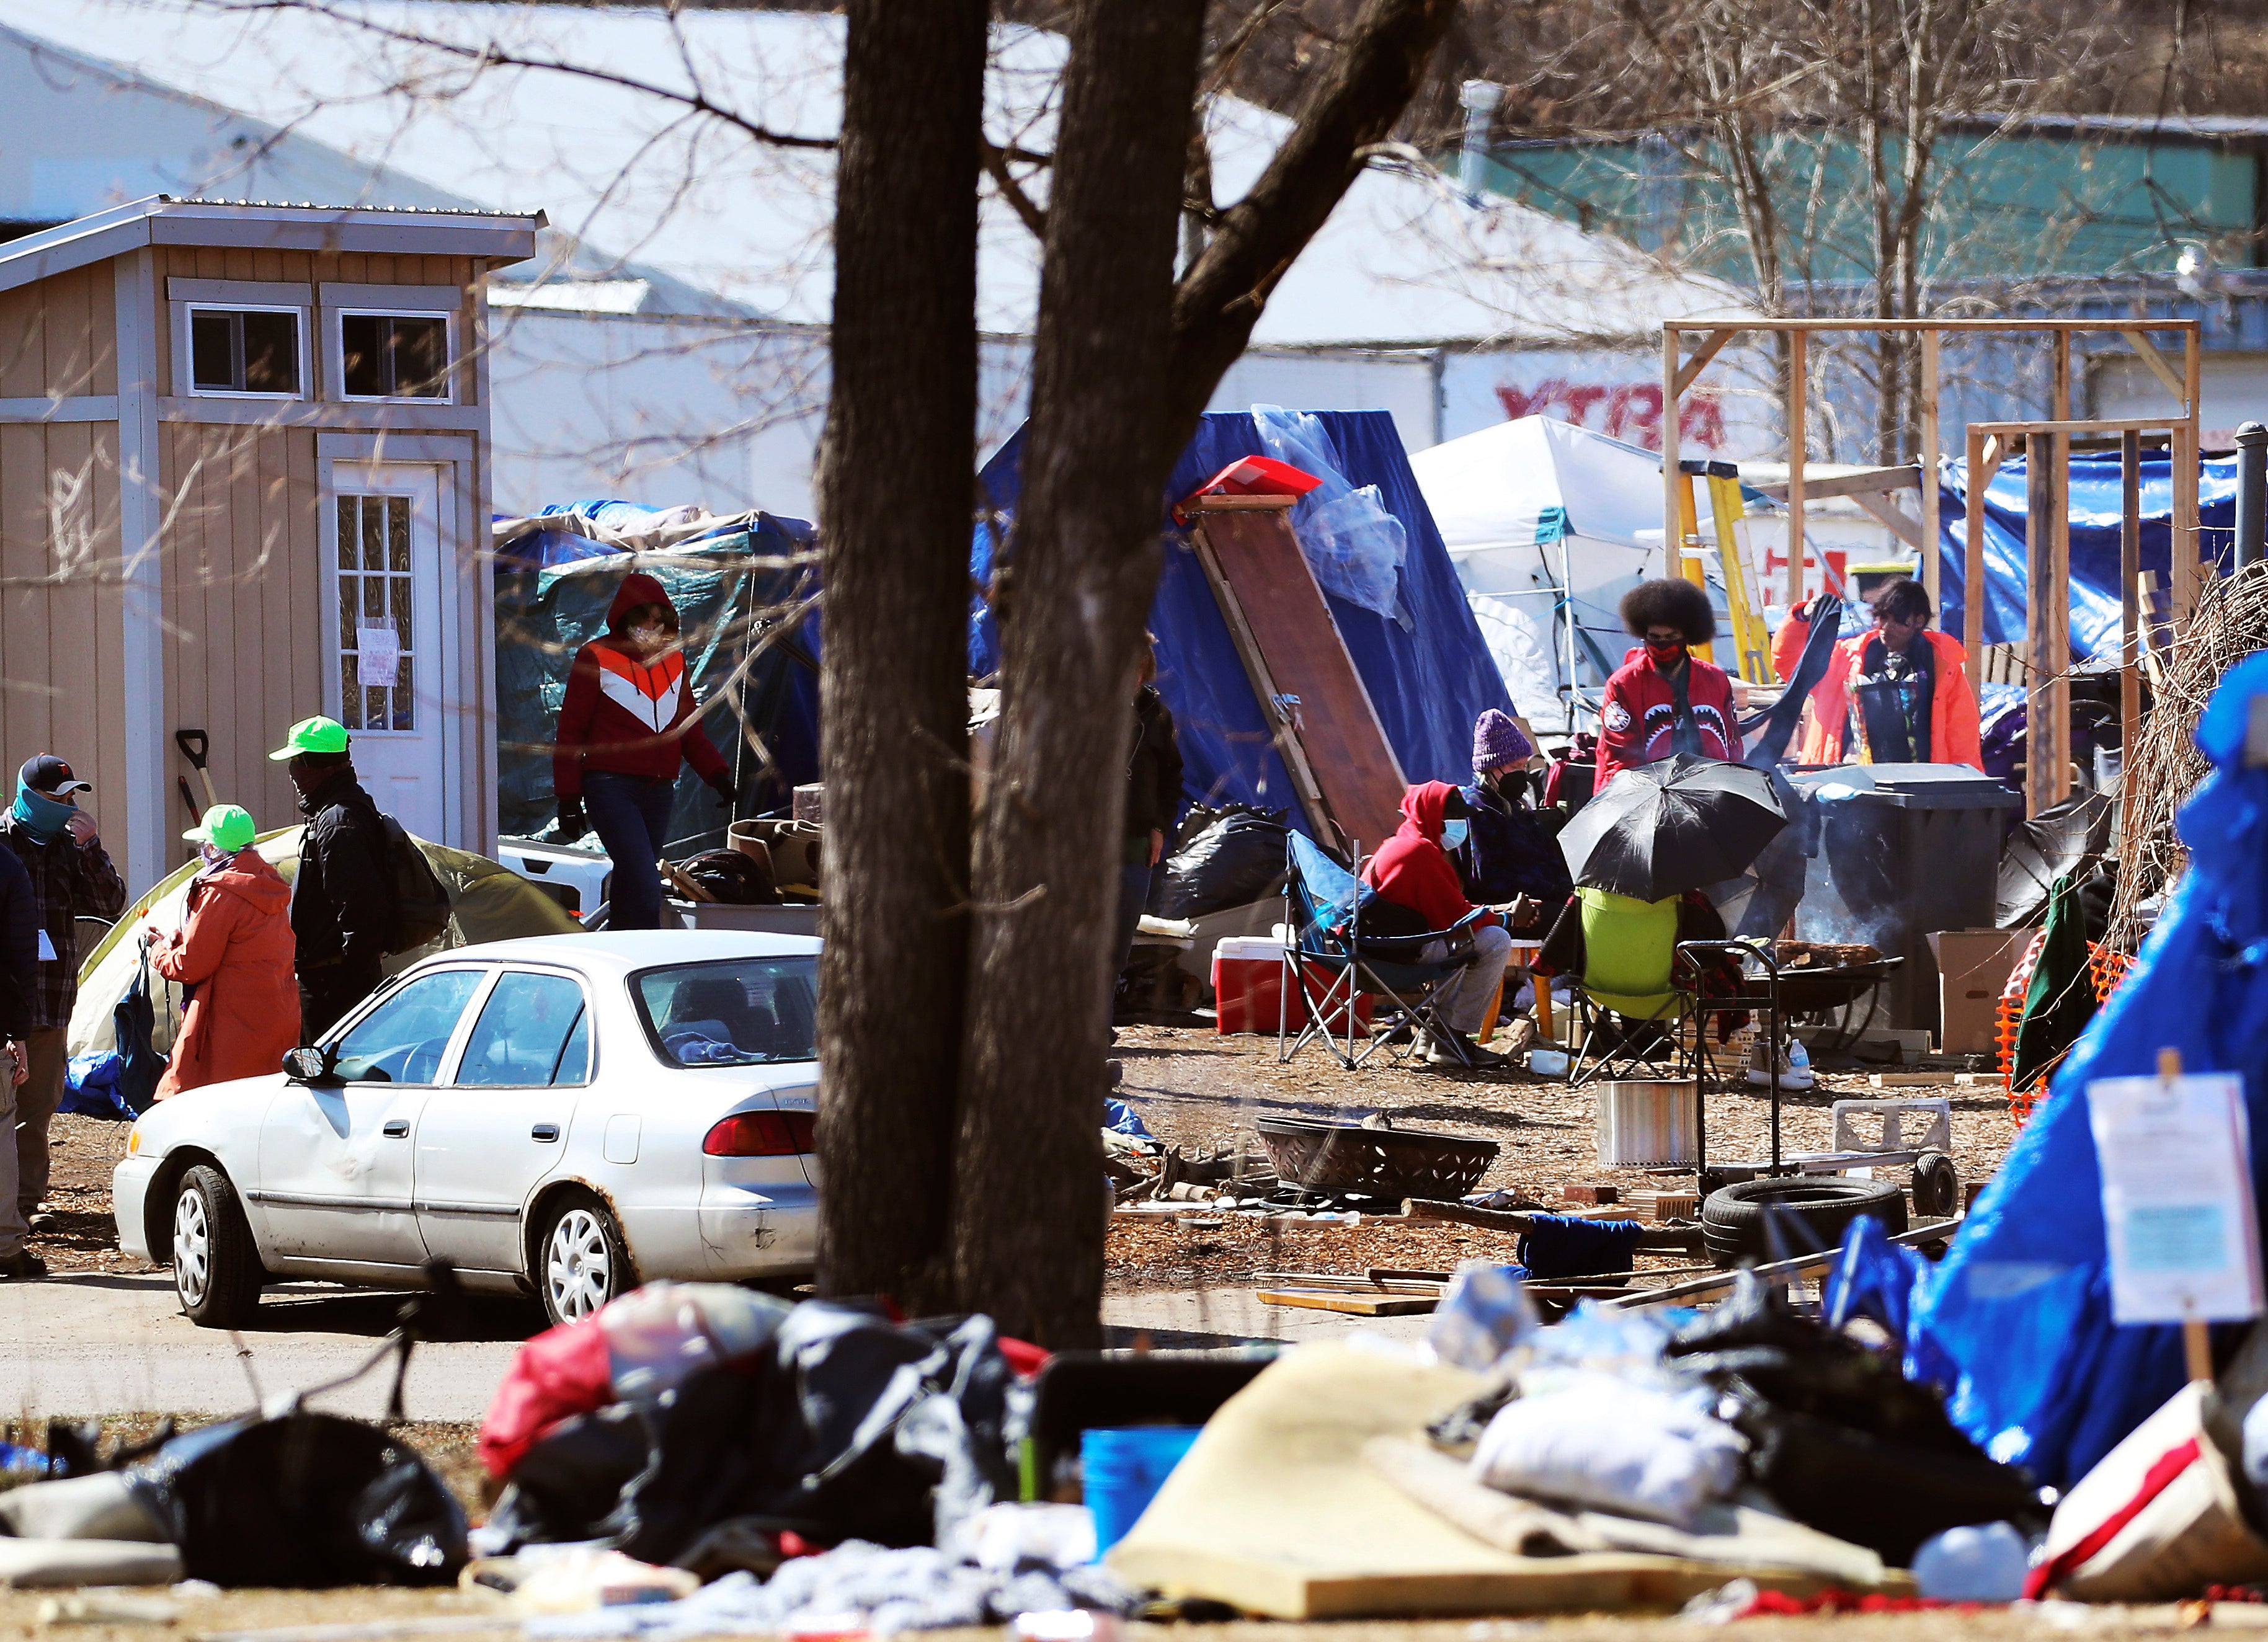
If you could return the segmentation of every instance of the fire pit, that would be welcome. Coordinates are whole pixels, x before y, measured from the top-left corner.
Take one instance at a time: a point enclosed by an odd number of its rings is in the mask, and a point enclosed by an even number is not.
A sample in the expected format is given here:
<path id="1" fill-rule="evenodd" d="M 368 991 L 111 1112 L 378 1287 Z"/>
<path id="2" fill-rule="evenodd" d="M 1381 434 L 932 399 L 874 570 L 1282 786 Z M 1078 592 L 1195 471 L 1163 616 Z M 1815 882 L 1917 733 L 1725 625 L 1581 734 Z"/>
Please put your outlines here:
<path id="1" fill-rule="evenodd" d="M 1497 1142 L 1439 1132 L 1283 1118 L 1261 1118 L 1255 1125 L 1282 1182 L 1314 1191 L 1351 1192 L 1383 1199 L 1413 1197 L 1454 1199 L 1473 1189 L 1500 1149 Z"/>

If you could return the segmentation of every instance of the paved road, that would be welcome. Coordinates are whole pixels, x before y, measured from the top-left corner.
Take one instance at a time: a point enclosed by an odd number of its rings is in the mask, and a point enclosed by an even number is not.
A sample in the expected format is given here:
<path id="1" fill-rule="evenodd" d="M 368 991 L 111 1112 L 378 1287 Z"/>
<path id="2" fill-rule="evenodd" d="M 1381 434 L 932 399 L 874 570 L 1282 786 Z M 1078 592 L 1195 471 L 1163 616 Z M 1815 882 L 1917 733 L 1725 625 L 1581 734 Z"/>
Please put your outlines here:
<path id="1" fill-rule="evenodd" d="M 254 1395 L 235 1342 L 225 1332 L 197 1328 L 180 1314 L 169 1276 L 78 1273 L 41 1283 L 0 1285 L 0 1417 L 38 1417 L 140 1411 L 231 1413 L 250 1407 Z M 365 1359 L 391 1327 L 401 1296 L 291 1283 L 271 1289 L 241 1339 L 261 1395 L 315 1386 L 343 1375 Z M 1364 1332 L 1407 1340 L 1423 1334 L 1425 1317 L 1368 1321 L 1257 1305 L 1245 1288 L 1113 1296 L 1104 1302 L 1104 1318 L 1115 1344 L 1132 1344 L 1138 1333 L 1160 1348 L 1227 1344 L 1247 1338 L 1309 1339 Z M 542 1324 L 534 1305 L 473 1299 L 414 1355 L 405 1389 L 405 1413 L 416 1420 L 478 1420 L 519 1342 Z M 315 1405 L 369 1417 L 382 1414 L 392 1371 L 389 1364 L 348 1388 L 312 1399 Z"/>
<path id="2" fill-rule="evenodd" d="M 254 1401 L 246 1366 L 228 1333 L 195 1327 L 180 1314 L 169 1275 L 64 1274 L 44 1283 L 0 1285 L 0 1414 L 36 1417 L 140 1411 L 220 1413 L 241 1411 Z M 314 1386 L 344 1374 L 369 1356 L 391 1326 L 401 1297 L 293 1283 L 271 1289 L 243 1342 L 262 1395 Z M 531 1306 L 468 1300 L 443 1339 L 418 1347 L 405 1385 L 405 1413 L 416 1419 L 478 1419 L 519 1341 L 542 1323 Z M 391 1366 L 345 1389 L 313 1399 L 314 1405 L 369 1417 L 383 1413 Z"/>

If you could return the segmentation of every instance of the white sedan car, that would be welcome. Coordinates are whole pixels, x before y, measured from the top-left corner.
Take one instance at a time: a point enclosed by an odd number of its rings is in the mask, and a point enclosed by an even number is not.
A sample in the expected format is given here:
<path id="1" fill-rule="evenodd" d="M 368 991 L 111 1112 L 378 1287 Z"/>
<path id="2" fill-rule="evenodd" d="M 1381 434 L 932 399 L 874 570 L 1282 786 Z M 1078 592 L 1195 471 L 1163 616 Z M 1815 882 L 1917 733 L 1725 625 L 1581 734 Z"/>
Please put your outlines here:
<path id="1" fill-rule="evenodd" d="M 122 1248 L 172 1267 L 183 1310 L 200 1325 L 242 1323 L 271 1278 L 309 1278 L 389 1286 L 417 1285 L 424 1262 L 446 1259 L 469 1288 L 539 1294 L 555 1322 L 577 1319 L 647 1278 L 738 1280 L 806 1274 L 814 1266 L 818 1177 L 814 1148 L 816 939 L 759 933 L 672 931 L 548 937 L 460 948 L 420 962 L 378 990 L 286 1071 L 197 1088 L 155 1106 L 135 1124 L 113 1184 Z"/>

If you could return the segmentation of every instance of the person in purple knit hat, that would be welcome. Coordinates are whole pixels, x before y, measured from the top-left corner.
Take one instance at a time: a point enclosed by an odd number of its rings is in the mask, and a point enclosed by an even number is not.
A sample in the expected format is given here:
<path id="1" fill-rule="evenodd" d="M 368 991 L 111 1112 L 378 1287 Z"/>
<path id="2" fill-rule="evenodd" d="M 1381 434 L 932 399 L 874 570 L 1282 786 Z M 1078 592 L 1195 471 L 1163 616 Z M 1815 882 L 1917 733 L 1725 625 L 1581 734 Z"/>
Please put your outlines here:
<path id="1" fill-rule="evenodd" d="M 1542 927 L 1547 927 L 1574 888 L 1554 834 L 1530 806 L 1527 768 L 1536 749 L 1512 717 L 1493 707 L 1482 712 L 1473 729 L 1473 781 L 1460 789 L 1472 814 L 1466 843 L 1454 856 L 1469 899 L 1477 904 L 1506 905 L 1522 895 L 1538 903 Z"/>

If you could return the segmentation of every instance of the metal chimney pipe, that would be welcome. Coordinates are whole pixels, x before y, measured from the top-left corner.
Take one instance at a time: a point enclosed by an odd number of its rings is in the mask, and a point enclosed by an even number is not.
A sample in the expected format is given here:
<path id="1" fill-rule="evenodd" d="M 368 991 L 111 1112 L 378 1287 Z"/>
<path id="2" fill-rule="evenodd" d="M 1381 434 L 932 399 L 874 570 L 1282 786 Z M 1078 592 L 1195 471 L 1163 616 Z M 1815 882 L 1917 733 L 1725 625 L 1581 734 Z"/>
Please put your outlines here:
<path id="1" fill-rule="evenodd" d="M 2257 421 L 2247 421 L 2237 428 L 2235 437 L 2238 453 L 2238 482 L 2234 563 L 2237 571 L 2263 562 L 2264 549 L 2268 549 L 2268 428 Z"/>
<path id="2" fill-rule="evenodd" d="M 1484 193 L 1489 146 L 1495 115 L 1504 96 L 1503 86 L 1477 78 L 1462 83 L 1459 103 L 1466 114 L 1460 156 L 1460 185 L 1469 198 L 1476 202 Z"/>

